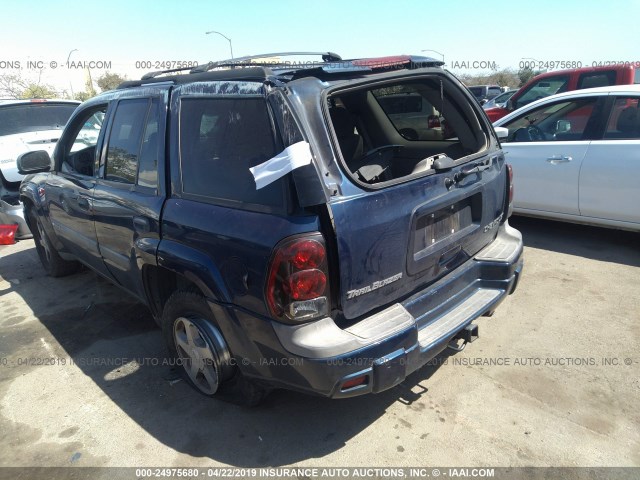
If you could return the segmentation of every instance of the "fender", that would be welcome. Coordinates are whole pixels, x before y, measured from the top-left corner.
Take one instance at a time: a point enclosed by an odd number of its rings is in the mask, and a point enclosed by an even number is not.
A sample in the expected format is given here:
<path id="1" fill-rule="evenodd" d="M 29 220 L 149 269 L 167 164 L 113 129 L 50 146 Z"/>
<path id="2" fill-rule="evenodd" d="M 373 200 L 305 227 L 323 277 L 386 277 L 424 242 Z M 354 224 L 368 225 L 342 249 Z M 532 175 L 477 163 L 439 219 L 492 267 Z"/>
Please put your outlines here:
<path id="1" fill-rule="evenodd" d="M 158 248 L 157 255 L 158 266 L 179 274 L 196 284 L 204 294 L 207 299 L 215 303 L 226 304 L 231 304 L 231 296 L 218 268 L 209 257 L 202 252 L 180 243 L 169 240 L 161 240 Z"/>
<path id="2" fill-rule="evenodd" d="M 47 177 L 48 173 L 41 173 L 39 174 L 27 175 L 22 181 L 19 192 L 19 197 L 23 206 L 30 202 L 35 210 L 36 214 L 40 217 L 43 227 L 49 238 L 64 259 L 69 260 L 76 259 L 63 251 L 64 247 L 57 236 L 47 212 L 46 201 L 44 194 L 44 187 L 42 187 Z M 25 220 L 28 222 L 27 216 L 25 211 Z"/>

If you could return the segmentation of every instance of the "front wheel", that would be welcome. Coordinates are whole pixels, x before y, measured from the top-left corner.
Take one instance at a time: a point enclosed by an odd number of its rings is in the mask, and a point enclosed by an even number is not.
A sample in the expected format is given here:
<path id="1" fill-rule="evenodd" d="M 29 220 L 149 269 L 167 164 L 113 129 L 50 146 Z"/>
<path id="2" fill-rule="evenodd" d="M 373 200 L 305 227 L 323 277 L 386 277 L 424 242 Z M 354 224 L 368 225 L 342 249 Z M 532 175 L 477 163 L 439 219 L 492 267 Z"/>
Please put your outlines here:
<path id="1" fill-rule="evenodd" d="M 198 293 L 189 291 L 177 291 L 168 300 L 163 310 L 162 321 L 163 332 L 171 354 L 182 368 L 183 376 L 194 388 L 204 395 L 247 406 L 257 405 L 266 394 L 266 391 L 254 383 L 246 379 L 233 363 L 231 353 L 226 342 L 204 297 Z"/>
<path id="2" fill-rule="evenodd" d="M 60 277 L 69 275 L 75 273 L 81 268 L 79 262 L 65 260 L 61 257 L 56 249 L 51 242 L 45 230 L 41 219 L 31 208 L 28 212 L 29 226 L 32 232 L 34 241 L 39 258 L 47 274 L 53 277 Z"/>

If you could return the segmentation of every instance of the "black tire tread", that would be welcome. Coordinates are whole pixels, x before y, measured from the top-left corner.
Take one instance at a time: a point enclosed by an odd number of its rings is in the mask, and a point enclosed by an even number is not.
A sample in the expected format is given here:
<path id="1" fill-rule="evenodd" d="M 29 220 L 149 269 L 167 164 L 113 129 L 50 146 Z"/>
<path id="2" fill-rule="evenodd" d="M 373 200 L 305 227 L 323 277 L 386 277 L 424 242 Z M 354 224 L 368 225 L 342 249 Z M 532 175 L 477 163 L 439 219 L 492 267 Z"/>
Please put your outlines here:
<path id="1" fill-rule="evenodd" d="M 71 275 L 79 271 L 81 267 L 80 263 L 76 261 L 69 261 L 62 258 L 51 242 L 49 238 L 44 239 L 49 245 L 51 256 L 47 262 L 43 249 L 39 232 L 36 224 L 41 221 L 36 213 L 31 208 L 26 212 L 29 219 L 29 226 L 31 230 L 38 255 L 47 274 L 52 277 L 62 277 Z"/>

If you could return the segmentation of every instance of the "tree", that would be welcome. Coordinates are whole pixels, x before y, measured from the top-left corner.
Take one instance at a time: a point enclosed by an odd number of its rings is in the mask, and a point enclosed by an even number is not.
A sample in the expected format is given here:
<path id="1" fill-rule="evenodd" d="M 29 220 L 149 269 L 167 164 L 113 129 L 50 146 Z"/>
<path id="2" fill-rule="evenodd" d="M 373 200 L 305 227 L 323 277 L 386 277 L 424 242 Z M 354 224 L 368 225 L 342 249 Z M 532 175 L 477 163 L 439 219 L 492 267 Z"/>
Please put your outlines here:
<path id="1" fill-rule="evenodd" d="M 46 85 L 42 85 L 31 83 L 29 83 L 20 95 L 20 98 L 26 99 L 33 98 L 47 99 L 60 97 L 59 96 L 58 92 L 51 87 Z"/>
<path id="2" fill-rule="evenodd" d="M 518 75 L 520 82 L 518 86 L 521 87 L 534 77 L 546 71 L 542 70 L 537 70 L 535 71 L 529 67 L 524 67 L 526 68 L 522 68 L 518 71 Z"/>
<path id="3" fill-rule="evenodd" d="M 0 97 L 7 97 L 17 99 L 40 98 L 53 98 L 60 97 L 61 94 L 52 86 L 23 79 L 19 74 L 6 74 L 0 76 Z"/>
<path id="4" fill-rule="evenodd" d="M 97 79 L 96 82 L 99 88 L 103 91 L 112 90 L 116 88 L 123 82 L 127 80 L 126 76 L 122 76 L 116 73 L 107 72 Z"/>
<path id="5" fill-rule="evenodd" d="M 495 70 L 490 73 L 484 74 L 465 74 L 459 75 L 460 80 L 468 86 L 477 85 L 498 85 L 503 87 L 516 88 L 519 86 L 519 79 L 517 74 L 511 69 L 506 68 L 499 70 Z"/>

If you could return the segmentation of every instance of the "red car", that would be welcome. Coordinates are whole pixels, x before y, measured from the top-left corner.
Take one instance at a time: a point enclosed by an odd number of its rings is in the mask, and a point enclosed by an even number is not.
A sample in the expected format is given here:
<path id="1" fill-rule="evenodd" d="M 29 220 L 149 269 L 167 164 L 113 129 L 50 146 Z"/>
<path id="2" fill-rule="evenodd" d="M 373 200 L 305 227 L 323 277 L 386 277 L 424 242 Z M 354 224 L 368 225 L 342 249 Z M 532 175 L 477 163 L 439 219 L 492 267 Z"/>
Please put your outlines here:
<path id="1" fill-rule="evenodd" d="M 534 77 L 516 92 L 507 103 L 506 108 L 496 107 L 485 110 L 490 120 L 494 122 L 521 107 L 541 98 L 568 91 L 614 85 L 626 85 L 640 83 L 640 70 L 639 65 L 621 64 L 602 67 L 590 67 L 547 72 Z"/>

